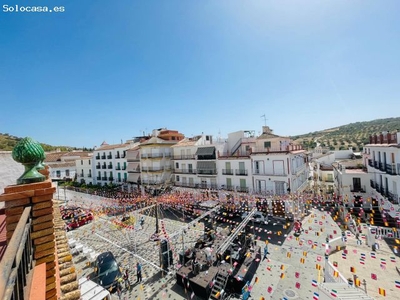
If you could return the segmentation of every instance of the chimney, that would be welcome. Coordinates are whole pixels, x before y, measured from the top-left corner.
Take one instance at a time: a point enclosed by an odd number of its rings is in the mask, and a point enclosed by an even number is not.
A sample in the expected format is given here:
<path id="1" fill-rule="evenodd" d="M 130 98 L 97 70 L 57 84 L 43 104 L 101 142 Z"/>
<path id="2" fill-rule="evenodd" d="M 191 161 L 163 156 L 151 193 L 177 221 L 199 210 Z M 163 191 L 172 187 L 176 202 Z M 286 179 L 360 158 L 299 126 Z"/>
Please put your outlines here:
<path id="1" fill-rule="evenodd" d="M 263 134 L 266 133 L 264 134 L 272 133 L 272 130 L 268 127 L 270 126 L 262 126 L 262 132 Z"/>

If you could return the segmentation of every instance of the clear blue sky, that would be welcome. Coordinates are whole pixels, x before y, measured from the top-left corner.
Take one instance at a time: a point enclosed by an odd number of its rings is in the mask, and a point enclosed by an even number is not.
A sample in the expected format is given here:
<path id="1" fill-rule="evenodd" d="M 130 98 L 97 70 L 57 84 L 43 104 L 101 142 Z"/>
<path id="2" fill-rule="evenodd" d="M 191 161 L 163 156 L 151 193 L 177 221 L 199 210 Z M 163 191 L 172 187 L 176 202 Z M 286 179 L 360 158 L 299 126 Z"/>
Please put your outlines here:
<path id="1" fill-rule="evenodd" d="M 1 0 L 0 25 L 0 132 L 22 137 L 29 136 L 43 143 L 81 147 L 99 146 L 101 142 L 116 143 L 161 127 L 178 130 L 188 137 L 203 133 L 226 137 L 229 132 L 240 130 L 254 130 L 258 135 L 264 122 L 262 115 L 266 115 L 268 125 L 279 135 L 295 135 L 360 121 L 400 116 L 400 0 L 275 1 L 169 0 L 106 0 L 46 0 L 15 1 Z M 65 6 L 65 13 L 5 13 L 3 4 Z"/>

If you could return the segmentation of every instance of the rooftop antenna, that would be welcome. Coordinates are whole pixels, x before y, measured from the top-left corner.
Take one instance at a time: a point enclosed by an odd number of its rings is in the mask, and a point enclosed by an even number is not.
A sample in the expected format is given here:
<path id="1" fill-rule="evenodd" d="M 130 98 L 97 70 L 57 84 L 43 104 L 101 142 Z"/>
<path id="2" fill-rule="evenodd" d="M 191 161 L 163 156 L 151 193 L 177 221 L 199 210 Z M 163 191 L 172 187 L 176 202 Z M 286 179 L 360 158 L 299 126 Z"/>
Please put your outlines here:
<path id="1" fill-rule="evenodd" d="M 265 114 L 260 117 L 264 119 L 264 126 L 266 126 L 266 120 L 267 122 L 266 115 Z"/>

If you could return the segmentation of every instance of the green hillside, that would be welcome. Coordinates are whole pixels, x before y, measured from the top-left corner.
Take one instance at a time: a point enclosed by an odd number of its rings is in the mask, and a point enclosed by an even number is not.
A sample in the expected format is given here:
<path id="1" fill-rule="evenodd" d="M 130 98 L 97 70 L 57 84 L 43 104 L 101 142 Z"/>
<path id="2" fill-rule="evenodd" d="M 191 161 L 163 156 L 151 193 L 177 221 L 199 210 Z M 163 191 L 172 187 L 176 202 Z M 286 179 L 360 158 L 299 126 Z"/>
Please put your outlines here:
<path id="1" fill-rule="evenodd" d="M 400 117 L 395 118 L 378 119 L 370 121 L 352 123 L 338 127 L 290 137 L 297 142 L 302 143 L 305 149 L 313 149 L 316 145 L 316 141 L 320 142 L 322 147 L 326 147 L 335 150 L 347 149 L 352 146 L 355 151 L 361 151 L 364 145 L 369 143 L 369 135 L 377 134 L 384 131 L 393 132 L 400 129 Z"/>
<path id="2" fill-rule="evenodd" d="M 0 133 L 0 151 L 11 151 L 14 147 L 22 138 L 10 135 L 6 133 L 4 134 Z M 73 148 L 65 146 L 53 146 L 46 144 L 41 143 L 42 147 L 43 147 L 44 151 L 54 151 L 58 149 L 62 151 L 76 150 L 76 148 Z"/>

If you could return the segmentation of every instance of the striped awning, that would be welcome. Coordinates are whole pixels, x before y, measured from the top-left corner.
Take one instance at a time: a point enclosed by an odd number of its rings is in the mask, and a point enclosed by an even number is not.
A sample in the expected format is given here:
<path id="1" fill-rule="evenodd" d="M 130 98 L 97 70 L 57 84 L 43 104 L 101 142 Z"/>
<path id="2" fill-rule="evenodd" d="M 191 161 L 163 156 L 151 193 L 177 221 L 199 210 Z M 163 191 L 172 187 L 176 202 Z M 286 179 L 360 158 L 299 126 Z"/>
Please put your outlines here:
<path id="1" fill-rule="evenodd" d="M 200 170 L 216 170 L 216 162 L 214 161 L 198 161 L 197 164 L 197 169 Z"/>
<path id="2" fill-rule="evenodd" d="M 209 155 L 213 155 L 215 151 L 215 147 L 201 147 L 203 148 L 198 148 L 196 152 L 196 155 L 204 156 Z"/>

